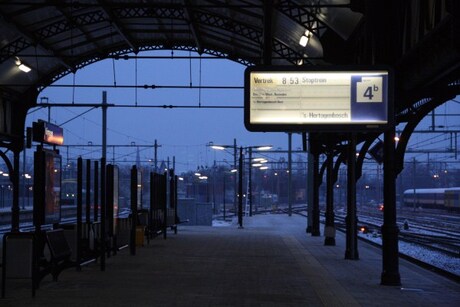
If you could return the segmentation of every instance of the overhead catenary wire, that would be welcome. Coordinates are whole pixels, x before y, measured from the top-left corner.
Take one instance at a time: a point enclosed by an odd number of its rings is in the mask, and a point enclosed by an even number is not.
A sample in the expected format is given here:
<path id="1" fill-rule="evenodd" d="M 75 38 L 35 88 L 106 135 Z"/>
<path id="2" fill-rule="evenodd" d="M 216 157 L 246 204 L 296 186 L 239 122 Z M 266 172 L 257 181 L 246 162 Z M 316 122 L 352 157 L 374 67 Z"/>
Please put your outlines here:
<path id="1" fill-rule="evenodd" d="M 155 105 L 151 104 L 141 105 L 136 106 L 131 104 L 109 104 L 105 107 L 114 108 L 153 108 L 174 109 L 179 108 L 192 109 L 206 108 L 211 109 L 243 109 L 245 106 L 237 105 L 211 105 L 201 106 L 193 105 L 161 104 Z M 65 103 L 38 103 L 37 107 L 94 107 L 98 108 L 103 106 L 99 103 L 81 103 L 77 104 Z"/>
<path id="2" fill-rule="evenodd" d="M 148 84 L 140 85 L 121 85 L 99 84 L 54 84 L 50 85 L 47 85 L 47 89 L 52 87 L 57 88 L 106 88 L 129 89 L 133 88 L 140 89 L 191 89 L 202 89 L 217 90 L 221 89 L 228 90 L 243 90 L 245 86 L 222 86 L 198 85 L 200 86 L 192 85 L 191 87 L 188 85 L 157 85 L 153 84 L 149 85 Z M 25 84 L 6 84 L 2 83 L 0 86 L 15 87 L 23 87 Z"/>
<path id="3" fill-rule="evenodd" d="M 427 139 L 422 140 L 416 143 L 412 143 L 411 146 L 414 147 L 418 147 L 430 145 L 434 145 L 442 142 L 446 140 L 445 138 L 440 140 L 438 139 L 445 137 L 445 131 L 439 131 L 439 134 Z"/>
<path id="4" fill-rule="evenodd" d="M 136 84 L 134 85 L 96 84 L 53 84 L 46 87 L 64 88 L 68 87 L 83 88 L 115 88 L 122 89 L 126 88 L 147 89 L 191 89 L 189 88 L 198 89 L 208 89 L 212 90 L 216 89 L 240 90 L 244 89 L 244 86 L 231 86 L 219 85 L 215 86 L 207 85 L 164 85 L 148 84 L 140 85 Z M 14 86 L 25 86 L 22 84 L 0 84 L 0 85 L 13 87 Z"/>
<path id="5" fill-rule="evenodd" d="M 85 111 L 80 114 L 79 114 L 64 122 L 58 125 L 61 126 L 62 126 L 74 120 L 87 113 L 88 113 L 93 110 L 97 108 L 98 107 L 94 107 L 90 108 L 91 109 Z"/>
<path id="6" fill-rule="evenodd" d="M 27 115 L 30 115 L 47 107 L 41 106 L 33 109 L 29 109 L 29 112 L 28 110 Z"/>
<path id="7" fill-rule="evenodd" d="M 106 146 L 112 149 L 112 159 L 117 162 L 121 163 L 133 162 L 130 160 L 126 160 L 126 157 L 132 156 L 136 154 L 139 148 L 139 152 L 144 152 L 148 151 L 152 148 L 153 144 L 144 144 L 140 145 L 136 144 L 111 144 Z M 67 148 L 67 152 L 68 160 L 75 160 L 79 157 L 83 157 L 99 153 L 102 146 L 101 144 L 69 144 L 65 145 L 60 145 L 60 147 Z M 198 144 L 194 145 L 165 145 L 171 147 L 200 147 L 205 145 L 203 144 Z M 71 149 L 79 153 L 72 153 L 68 150 Z M 141 162 L 150 162 L 150 160 L 141 160 Z M 116 148 L 124 150 L 120 152 L 119 150 L 115 151 L 115 147 Z M 182 163 L 183 165 L 188 164 L 186 163 Z M 127 148 L 128 152 L 125 152 Z M 132 161 L 136 162 L 135 160 Z"/>

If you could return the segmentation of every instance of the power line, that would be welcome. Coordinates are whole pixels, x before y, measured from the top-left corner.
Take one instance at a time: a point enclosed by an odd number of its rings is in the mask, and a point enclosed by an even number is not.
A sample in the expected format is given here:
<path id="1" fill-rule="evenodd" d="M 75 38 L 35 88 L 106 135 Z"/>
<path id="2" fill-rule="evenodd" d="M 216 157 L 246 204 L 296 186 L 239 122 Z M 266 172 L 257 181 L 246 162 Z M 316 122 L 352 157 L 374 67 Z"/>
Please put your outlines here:
<path id="1" fill-rule="evenodd" d="M 244 86 L 228 86 L 220 85 L 222 86 L 199 85 L 157 85 L 153 84 L 135 85 L 119 85 L 115 83 L 113 84 L 53 84 L 45 86 L 48 88 L 107 88 L 130 89 L 193 89 L 203 89 L 216 90 L 221 89 L 236 90 L 240 90 L 244 89 Z M 14 83 L 12 84 L 0 84 L 1 86 L 16 87 L 23 87 L 25 84 L 18 84 Z"/>
<path id="2" fill-rule="evenodd" d="M 151 108 L 174 109 L 178 108 L 189 109 L 243 109 L 245 106 L 233 105 L 203 105 L 199 106 L 195 105 L 179 105 L 173 104 L 175 105 L 170 104 L 158 105 L 148 104 L 144 105 L 120 104 L 107 104 L 106 106 L 110 108 Z M 74 103 L 74 104 L 67 102 L 62 103 L 39 103 L 35 106 L 40 107 L 92 107 L 97 108 L 103 105 L 99 103 Z"/>

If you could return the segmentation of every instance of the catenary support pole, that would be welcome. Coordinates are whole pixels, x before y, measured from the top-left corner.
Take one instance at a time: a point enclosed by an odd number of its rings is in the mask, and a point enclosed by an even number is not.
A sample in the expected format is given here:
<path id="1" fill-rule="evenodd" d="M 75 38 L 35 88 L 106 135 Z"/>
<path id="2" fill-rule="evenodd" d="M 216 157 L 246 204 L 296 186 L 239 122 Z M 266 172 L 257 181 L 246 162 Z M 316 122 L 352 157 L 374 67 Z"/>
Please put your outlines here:
<path id="1" fill-rule="evenodd" d="M 108 158 L 106 157 L 107 151 L 107 92 L 103 90 L 102 95 L 102 158 L 104 159 Z"/>
<path id="2" fill-rule="evenodd" d="M 238 187 L 238 224 L 240 229 L 243 228 L 243 147 L 240 147 L 239 154 L 240 152 L 239 159 L 239 169 L 238 176 L 239 174 Z"/>
<path id="3" fill-rule="evenodd" d="M 154 172 L 159 172 L 158 167 L 158 147 L 161 147 L 161 145 L 158 145 L 157 141 L 155 138 L 154 145 Z"/>

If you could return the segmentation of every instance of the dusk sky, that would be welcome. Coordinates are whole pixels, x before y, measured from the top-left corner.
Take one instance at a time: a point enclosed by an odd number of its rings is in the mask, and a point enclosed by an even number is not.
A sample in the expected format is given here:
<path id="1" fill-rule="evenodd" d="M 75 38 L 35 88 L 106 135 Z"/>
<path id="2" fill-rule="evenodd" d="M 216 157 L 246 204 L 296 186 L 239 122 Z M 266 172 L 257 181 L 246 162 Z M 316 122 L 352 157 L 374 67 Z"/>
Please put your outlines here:
<path id="1" fill-rule="evenodd" d="M 233 139 L 237 138 L 237 146 L 272 145 L 276 148 L 287 149 L 288 137 L 286 133 L 255 133 L 246 131 L 243 121 L 243 109 L 210 109 L 205 106 L 243 106 L 243 89 L 202 89 L 200 94 L 199 89 L 137 89 L 137 105 L 161 105 L 200 106 L 203 108 L 177 108 L 173 109 L 153 108 L 108 108 L 107 145 L 130 145 L 133 141 L 137 145 L 153 145 L 155 138 L 162 147 L 157 150 L 159 160 L 175 157 L 178 171 L 194 170 L 198 166 L 212 165 L 214 160 L 220 161 L 233 159 L 231 154 L 210 149 L 205 145 L 211 141 L 217 144 L 233 144 Z M 243 86 L 244 72 L 245 66 L 228 60 L 205 59 L 201 60 L 196 59 L 137 59 L 137 85 L 187 86 L 191 85 L 216 86 Z M 108 104 L 136 106 L 136 89 L 94 88 L 62 88 L 50 87 L 40 93 L 38 101 L 43 97 L 48 97 L 49 103 L 101 103 L 103 90 L 107 91 Z M 113 85 L 115 80 L 117 85 L 136 85 L 136 60 L 114 60 L 109 59 L 95 63 L 76 72 L 75 85 L 98 84 Z M 102 144 L 102 112 L 99 107 L 63 125 L 66 145 L 83 144 Z M 88 110 L 88 108 L 56 108 L 51 108 L 51 122 L 61 125 L 70 119 Z M 120 161 L 136 159 L 135 149 L 120 149 L 115 151 L 115 159 Z M 48 120 L 48 109 L 42 109 L 28 114 L 27 126 L 39 119 Z M 100 152 L 93 152 L 86 154 L 82 151 L 71 150 L 70 158 L 75 158 L 81 154 L 85 158 L 100 159 Z M 141 148 L 140 159 L 145 160 L 153 158 L 153 148 Z M 171 51 L 142 52 L 140 56 L 153 55 L 171 56 Z M 74 77 L 71 73 L 56 83 L 71 85 Z M 293 135 L 293 149 L 302 147 L 300 135 Z M 189 52 L 174 51 L 174 56 L 189 56 Z M 107 157 L 112 160 L 112 150 L 108 148 Z M 62 153 L 65 159 L 66 153 L 64 149 Z M 191 52 L 192 57 L 198 55 Z"/>
<path id="2" fill-rule="evenodd" d="M 233 158 L 229 152 L 217 152 L 206 146 L 211 140 L 215 144 L 232 145 L 235 137 L 239 146 L 268 145 L 287 150 L 288 144 L 288 137 L 286 133 L 254 133 L 246 130 L 243 121 L 243 109 L 210 109 L 205 106 L 243 106 L 243 89 L 157 89 L 85 88 L 67 88 L 48 87 L 38 97 L 48 97 L 49 103 L 102 103 L 102 91 L 107 90 L 108 104 L 135 106 L 137 101 L 138 108 L 109 108 L 107 137 L 108 145 L 148 145 L 152 147 L 140 149 L 140 159 L 146 161 L 153 158 L 153 145 L 155 138 L 161 146 L 158 150 L 159 161 L 175 156 L 177 173 L 193 170 L 200 166 L 211 166 L 215 160 L 219 163 L 232 162 Z M 204 59 L 187 59 L 137 59 L 137 85 L 178 86 L 199 86 L 243 86 L 244 72 L 245 66 L 228 60 Z M 102 144 L 102 112 L 100 108 L 94 109 L 69 122 L 69 120 L 85 112 L 89 108 L 51 108 L 51 122 L 64 127 L 65 145 Z M 112 85 L 116 82 L 117 86 L 136 85 L 136 60 L 115 60 L 109 59 L 92 64 L 82 69 L 59 80 L 56 84 L 72 85 L 75 79 L 75 85 Z M 430 146 L 441 148 L 448 146 L 449 140 L 444 136 L 422 135 L 414 135 L 409 146 L 420 148 Z M 106 155 L 109 161 L 114 157 L 117 162 L 130 162 L 136 159 L 136 148 L 116 148 L 115 155 L 110 147 Z M 99 159 L 101 155 L 100 150 L 83 149 L 62 150 L 64 162 L 67 156 L 73 160 L 80 155 L 84 158 Z M 198 54 L 175 50 L 173 54 L 169 51 L 142 52 L 140 56 L 158 55 L 165 56 L 198 56 Z M 30 126 L 32 121 L 40 119 L 48 120 L 48 109 L 33 110 L 29 112 L 26 125 Z M 448 129 L 459 129 L 458 121 L 454 118 L 437 117 L 435 125 L 441 125 Z M 439 108 L 435 113 L 459 113 L 459 103 L 449 102 Z M 142 105 L 166 105 L 193 106 L 197 108 L 143 108 Z M 300 135 L 293 134 L 293 149 L 299 149 L 302 145 Z M 426 118 L 418 129 L 429 129 L 431 118 Z M 419 159 L 425 159 L 423 154 L 418 154 Z"/>

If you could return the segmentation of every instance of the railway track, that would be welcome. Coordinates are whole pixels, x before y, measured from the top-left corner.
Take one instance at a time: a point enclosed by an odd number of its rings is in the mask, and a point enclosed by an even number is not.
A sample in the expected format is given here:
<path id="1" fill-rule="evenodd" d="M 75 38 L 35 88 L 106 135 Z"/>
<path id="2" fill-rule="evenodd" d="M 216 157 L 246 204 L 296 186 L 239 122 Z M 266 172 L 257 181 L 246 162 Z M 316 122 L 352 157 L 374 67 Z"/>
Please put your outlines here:
<path id="1" fill-rule="evenodd" d="M 404 229 L 404 223 L 408 219 L 399 219 L 399 222 L 401 230 L 399 234 L 399 239 L 408 243 L 413 243 L 445 254 L 452 257 L 460 257 L 460 236 L 459 232 L 449 228 L 445 230 L 439 226 L 436 219 L 432 217 L 427 218 L 417 219 L 410 220 L 412 221 L 407 223 L 408 229 Z M 382 218 L 370 218 L 366 216 L 360 216 L 361 223 L 365 224 L 369 227 L 379 232 L 380 225 L 384 224 Z"/>
<path id="2" fill-rule="evenodd" d="M 402 241 L 420 246 L 446 255 L 452 257 L 460 258 L 460 233 L 453 231 L 445 231 L 440 229 L 438 225 L 430 226 L 428 222 L 433 220 L 422 219 L 423 226 L 411 220 L 410 230 L 403 230 L 403 224 L 405 219 L 399 221 L 401 230 L 398 237 Z M 381 226 L 383 222 L 382 214 L 370 216 L 362 214 L 358 216 L 358 227 L 361 233 L 371 233 L 375 237 L 381 237 Z M 335 225 L 338 230 L 345 232 L 346 227 L 345 222 L 345 215 L 335 214 Z M 301 206 L 292 206 L 291 213 L 307 217 L 307 207 L 303 205 Z M 258 213 L 287 214 L 288 208 L 279 208 L 275 210 L 258 211 Z M 360 236 L 360 240 L 376 243 L 372 240 L 368 240 L 365 236 Z M 324 212 L 321 212 L 321 219 L 324 223 Z"/>
<path id="3" fill-rule="evenodd" d="M 450 237 L 446 236 L 422 234 L 406 232 L 400 232 L 399 239 L 409 243 L 414 243 L 427 248 L 433 250 L 444 253 L 449 256 L 454 257 L 460 258 L 460 237 Z"/>
<path id="4" fill-rule="evenodd" d="M 460 233 L 451 231 L 441 231 L 438 227 L 434 227 L 437 233 L 433 233 L 433 227 L 412 224 L 411 231 L 402 230 L 399 235 L 400 242 L 407 242 L 411 246 L 416 246 L 424 250 L 429 250 L 433 251 L 435 255 L 445 255 L 452 259 L 456 259 L 460 258 Z M 358 217 L 358 226 L 362 235 L 357 236 L 359 239 L 377 247 L 381 249 L 381 240 L 379 243 L 379 237 L 381 237 L 381 227 L 383 220 L 381 217 L 377 219 L 363 215 Z M 400 248 L 399 253 L 400 257 L 455 281 L 460 282 L 460 276 L 458 272 L 443 268 L 425 259 L 420 258 L 402 250 L 405 248 Z M 344 215 L 337 214 L 335 217 L 335 225 L 337 230 L 344 232 L 346 228 Z M 291 212 L 307 217 L 306 208 L 300 208 L 297 210 Z M 321 222 L 324 223 L 324 212 L 320 217 Z M 288 213 L 285 208 L 278 213 Z M 421 233 L 414 232 L 417 228 Z"/>
<path id="5" fill-rule="evenodd" d="M 440 230 L 438 227 L 424 224 L 422 225 L 412 222 L 408 230 L 404 230 L 403 226 L 404 222 L 400 222 L 401 226 L 399 236 L 399 240 L 409 243 L 416 244 L 447 255 L 452 257 L 456 257 L 460 258 L 460 234 L 452 231 L 448 231 Z M 369 232 L 380 234 L 380 228 L 383 223 L 383 218 L 371 218 L 361 215 L 357 217 L 359 221 L 358 226 L 365 226 Z M 340 220 L 344 223 L 345 216 L 337 216 L 335 219 Z"/>
<path id="6" fill-rule="evenodd" d="M 410 246 L 414 246 L 423 250 L 429 250 L 442 259 L 444 255 L 452 259 L 456 259 L 460 258 L 460 234 L 450 232 L 446 235 L 438 232 L 437 234 L 429 234 L 426 230 L 423 234 L 410 231 L 401 230 L 399 234 L 399 240 L 406 243 Z M 460 276 L 456 270 L 452 271 L 436 264 L 427 259 L 419 258 L 419 255 L 412 254 L 400 246 L 399 253 L 400 258 L 405 259 L 427 269 L 435 272 L 457 282 L 460 282 Z M 381 248 L 381 241 L 377 240 L 381 236 L 380 232 L 382 221 L 377 222 L 368 220 L 364 221 L 364 217 L 358 222 L 358 227 L 364 227 L 366 232 L 371 233 L 370 237 L 364 233 L 358 236 L 359 239 L 375 246 Z M 345 232 L 345 216 L 339 216 L 336 216 L 336 225 L 338 230 Z"/>

